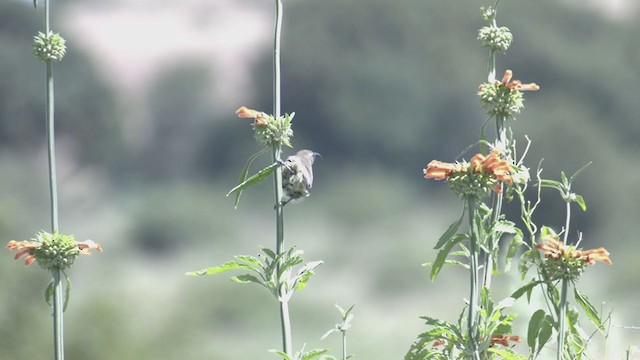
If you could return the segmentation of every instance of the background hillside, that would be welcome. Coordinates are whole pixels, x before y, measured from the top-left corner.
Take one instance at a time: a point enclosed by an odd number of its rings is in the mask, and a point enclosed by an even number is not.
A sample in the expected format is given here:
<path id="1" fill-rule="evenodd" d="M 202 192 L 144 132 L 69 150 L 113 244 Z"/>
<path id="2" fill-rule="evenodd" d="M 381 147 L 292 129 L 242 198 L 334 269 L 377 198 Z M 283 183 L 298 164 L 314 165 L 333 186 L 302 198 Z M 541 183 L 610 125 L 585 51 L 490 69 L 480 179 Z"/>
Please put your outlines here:
<path id="1" fill-rule="evenodd" d="M 61 231 L 101 242 L 106 252 L 78 260 L 71 274 L 74 290 L 65 323 L 68 359 L 275 359 L 266 350 L 280 345 L 277 309 L 265 291 L 230 283 L 226 276 L 188 279 L 183 272 L 221 263 L 238 254 L 257 254 L 259 245 L 273 246 L 272 191 L 269 182 L 246 192 L 238 210 L 233 210 L 233 200 L 224 196 L 234 184 L 246 158 L 257 151 L 248 122 L 237 119 L 233 112 L 241 105 L 271 111 L 271 2 L 250 0 L 182 1 L 57 1 L 52 24 L 68 41 L 68 56 L 55 68 Z M 287 1 L 283 46 L 283 111 L 295 113 L 293 146 L 319 151 L 312 197 L 286 209 L 286 243 L 304 248 L 307 260 L 326 260 L 308 287 L 291 302 L 295 346 L 340 348 L 338 339 L 318 340 L 339 319 L 332 304 L 357 304 L 349 346 L 359 359 L 382 360 L 401 359 L 423 324 L 417 316 L 432 315 L 454 321 L 465 294 L 466 273 L 450 268 L 433 284 L 421 264 L 433 260 L 435 240 L 459 214 L 460 203 L 443 184 L 422 179 L 422 168 L 432 159 L 451 160 L 478 138 L 485 119 L 475 93 L 485 76 L 486 54 L 475 37 L 482 23 L 478 2 L 423 0 Z M 576 182 L 576 190 L 587 199 L 588 213 L 575 213 L 574 229 L 584 232 L 584 247 L 605 246 L 611 252 L 614 265 L 591 268 L 581 282 L 593 302 L 614 306 L 614 325 L 640 325 L 640 315 L 636 309 L 640 286 L 635 225 L 640 213 L 640 105 L 640 26 L 637 3 L 604 1 L 502 1 L 498 21 L 514 33 L 514 45 L 498 61 L 499 72 L 512 68 L 516 78 L 541 85 L 541 91 L 526 94 L 526 108 L 514 126 L 521 146 L 527 135 L 532 141 L 527 163 L 533 169 L 542 157 L 546 178 L 558 178 L 561 170 L 572 173 L 589 161 L 595 162 Z M 0 2 L 0 229 L 0 240 L 24 239 L 49 226 L 45 143 L 43 66 L 31 57 L 31 38 L 41 27 L 41 14 L 34 12 L 30 1 Z M 0 266 L 0 360 L 44 359 L 50 355 L 50 312 L 42 298 L 49 278 L 34 266 L 25 269 L 7 250 Z M 550 190 L 536 220 L 559 229 L 564 220 L 564 205 Z M 640 333 L 614 327 L 608 346 L 610 359 L 619 359 L 628 345 L 640 345 Z M 513 288 L 506 277 L 498 279 L 503 285 L 495 297 L 508 295 Z M 517 203 L 506 207 L 516 217 Z"/>

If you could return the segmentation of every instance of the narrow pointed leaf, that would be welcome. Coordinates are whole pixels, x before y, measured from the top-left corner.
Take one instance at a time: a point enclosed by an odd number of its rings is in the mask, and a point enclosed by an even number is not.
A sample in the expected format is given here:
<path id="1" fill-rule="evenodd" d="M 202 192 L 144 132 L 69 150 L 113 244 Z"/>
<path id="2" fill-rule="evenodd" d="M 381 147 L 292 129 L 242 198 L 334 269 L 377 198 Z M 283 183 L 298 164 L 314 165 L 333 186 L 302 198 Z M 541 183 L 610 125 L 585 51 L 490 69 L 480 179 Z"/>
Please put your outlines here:
<path id="1" fill-rule="evenodd" d="M 604 330 L 605 327 L 600 318 L 595 307 L 590 303 L 586 295 L 575 288 L 575 298 L 578 303 L 586 314 L 591 320 L 600 330 Z"/>
<path id="2" fill-rule="evenodd" d="M 453 247 L 468 236 L 463 234 L 459 234 L 455 236 L 448 239 L 448 242 L 445 243 L 443 248 L 437 253 L 436 259 L 433 263 L 431 270 L 431 280 L 434 281 L 437 277 L 444 264 L 446 263 L 446 259 L 450 252 Z"/>
<path id="3" fill-rule="evenodd" d="M 52 306 L 52 304 L 51 300 L 54 294 L 54 284 L 52 280 L 48 285 L 45 290 L 45 299 L 46 303 L 50 306 Z"/>
<path id="4" fill-rule="evenodd" d="M 520 298 L 523 294 L 528 293 L 530 293 L 534 287 L 542 283 L 543 281 L 536 280 L 532 280 L 532 281 L 515 291 L 511 296 L 512 298 L 516 299 Z"/>
<path id="5" fill-rule="evenodd" d="M 580 195 L 576 195 L 576 201 L 579 205 L 584 213 L 585 212 L 587 211 L 587 207 L 583 197 Z"/>
<path id="6" fill-rule="evenodd" d="M 195 276 L 210 275 L 219 273 L 231 270 L 240 269 L 245 269 L 254 270 L 251 266 L 239 263 L 235 261 L 230 261 L 219 266 L 215 267 L 206 268 L 198 271 L 187 272 L 186 275 L 191 276 Z"/>
<path id="7" fill-rule="evenodd" d="M 434 248 L 434 249 L 438 249 L 444 245 L 446 243 L 453 237 L 454 237 L 458 230 L 463 220 L 465 211 L 463 210 L 462 214 L 458 220 L 451 224 L 445 232 L 439 239 L 437 243 Z"/>
<path id="8" fill-rule="evenodd" d="M 262 150 L 255 154 L 250 157 L 242 170 L 238 183 L 240 184 L 244 183 L 247 178 L 249 170 L 251 163 L 261 155 L 267 150 L 267 147 L 266 147 L 262 149 Z M 243 190 L 239 190 L 236 194 L 235 205 L 234 203 L 234 208 L 237 208 L 241 194 Z M 228 196 L 231 192 L 227 195 Z"/>
<path id="9" fill-rule="evenodd" d="M 275 170 L 279 165 L 278 163 L 274 163 L 261 170 L 257 173 L 244 181 L 229 191 L 227 195 L 228 196 L 236 191 L 236 202 L 235 206 L 236 208 L 239 201 L 239 195 L 246 188 L 263 180 Z"/>
<path id="10" fill-rule="evenodd" d="M 237 283 L 243 283 L 241 284 L 248 283 L 255 283 L 264 286 L 266 286 L 261 280 L 254 276 L 250 274 L 242 274 L 244 275 L 235 276 L 231 278 L 231 280 Z"/>
<path id="11" fill-rule="evenodd" d="M 66 311 L 67 308 L 70 300 L 71 288 L 71 282 L 69 277 L 65 274 L 64 273 L 66 282 L 65 296 L 63 308 L 63 312 Z"/>

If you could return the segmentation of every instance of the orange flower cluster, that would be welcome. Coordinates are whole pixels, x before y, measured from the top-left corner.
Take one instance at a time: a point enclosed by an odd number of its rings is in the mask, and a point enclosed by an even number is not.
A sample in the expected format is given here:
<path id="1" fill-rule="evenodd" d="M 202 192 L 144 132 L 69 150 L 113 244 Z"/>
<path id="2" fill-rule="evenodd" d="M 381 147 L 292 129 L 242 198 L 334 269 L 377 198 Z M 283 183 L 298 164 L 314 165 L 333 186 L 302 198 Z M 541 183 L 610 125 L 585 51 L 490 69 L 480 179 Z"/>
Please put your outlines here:
<path id="1" fill-rule="evenodd" d="M 584 251 L 575 248 L 564 244 L 560 241 L 551 236 L 548 236 L 543 239 L 545 243 L 536 245 L 536 248 L 544 251 L 544 256 L 547 258 L 560 259 L 565 257 L 578 259 L 589 265 L 593 265 L 596 261 L 600 261 L 609 265 L 613 263 L 609 257 L 609 253 L 605 248 L 601 247 L 597 249 L 592 249 Z"/>
<path id="2" fill-rule="evenodd" d="M 512 90 L 514 89 L 520 91 L 536 91 L 540 89 L 540 88 L 536 83 L 532 83 L 524 84 L 519 80 L 515 80 L 511 81 L 513 75 L 511 70 L 506 70 L 503 76 L 502 82 L 506 87 L 507 89 Z"/>
<path id="3" fill-rule="evenodd" d="M 235 113 L 241 118 L 248 118 L 253 119 L 255 120 L 255 124 L 261 126 L 265 126 L 266 124 L 264 120 L 264 119 L 268 115 L 264 113 L 256 110 L 250 109 L 244 106 L 243 106 L 238 109 L 237 109 Z"/>
<path id="4" fill-rule="evenodd" d="M 509 341 L 511 341 L 516 343 L 520 343 L 523 341 L 522 340 L 519 336 L 515 335 L 492 335 L 491 338 L 491 344 L 494 345 L 501 345 L 506 347 L 510 347 Z"/>
<path id="5" fill-rule="evenodd" d="M 469 164 L 469 169 L 474 173 L 484 173 L 490 176 L 496 180 L 504 182 L 508 184 L 512 184 L 511 171 L 511 166 L 509 161 L 500 158 L 500 150 L 493 149 L 489 155 L 485 156 L 479 153 L 473 156 Z M 465 173 L 468 171 L 467 167 L 459 163 L 447 163 L 436 160 L 432 160 L 423 171 L 425 179 L 446 180 L 454 173 Z M 495 191 L 500 191 L 498 186 Z"/>
<path id="6" fill-rule="evenodd" d="M 426 179 L 444 180 L 450 177 L 452 173 L 457 172 L 465 172 L 465 170 L 461 164 L 456 164 L 443 162 L 436 160 L 432 160 L 423 171 Z"/>
<path id="7" fill-rule="evenodd" d="M 25 256 L 26 256 L 24 263 L 27 266 L 34 262 L 36 258 L 34 251 L 47 244 L 46 243 L 35 241 L 20 241 L 12 240 L 6 245 L 6 249 L 19 251 L 15 254 L 14 259 L 17 260 Z M 76 242 L 80 254 L 91 255 L 90 250 L 95 250 L 102 252 L 103 250 L 101 246 L 92 240 L 88 240 L 80 242 Z"/>
<path id="8" fill-rule="evenodd" d="M 536 91 L 540 89 L 540 86 L 535 83 L 524 84 L 519 80 L 511 80 L 513 75 L 512 70 L 506 70 L 503 76 L 502 81 L 497 81 L 496 79 L 495 85 L 501 85 L 505 86 L 508 90 L 527 91 Z M 486 84 L 482 84 L 479 88 L 479 92 L 483 90 Z"/>
<path id="9" fill-rule="evenodd" d="M 477 173 L 484 172 L 491 176 L 498 181 L 502 181 L 508 184 L 512 184 L 511 171 L 511 167 L 509 162 L 500 158 L 500 151 L 494 148 L 487 157 L 479 153 L 472 158 L 470 163 L 473 170 Z"/>

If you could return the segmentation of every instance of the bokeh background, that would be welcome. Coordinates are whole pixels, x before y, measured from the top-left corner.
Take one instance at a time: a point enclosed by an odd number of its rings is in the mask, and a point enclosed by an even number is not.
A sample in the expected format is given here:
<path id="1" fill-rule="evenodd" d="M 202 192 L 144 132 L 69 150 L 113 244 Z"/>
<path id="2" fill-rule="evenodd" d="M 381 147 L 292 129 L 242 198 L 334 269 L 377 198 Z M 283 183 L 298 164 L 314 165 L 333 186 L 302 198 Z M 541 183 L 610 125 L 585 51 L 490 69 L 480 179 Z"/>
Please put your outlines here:
<path id="1" fill-rule="evenodd" d="M 71 272 L 73 295 L 65 318 L 67 358 L 81 360 L 170 359 L 276 359 L 265 350 L 280 347 L 278 309 L 265 290 L 231 283 L 226 275 L 203 278 L 185 277 L 185 271 L 216 265 L 238 254 L 257 254 L 259 245 L 273 247 L 274 235 L 271 182 L 247 190 L 237 211 L 225 193 L 234 185 L 245 160 L 257 150 L 248 122 L 236 118 L 233 111 L 242 105 L 271 112 L 271 41 L 273 3 L 254 0 L 136 0 L 94 1 L 54 0 L 53 27 L 68 40 L 68 56 L 55 66 L 57 139 L 61 231 L 101 242 L 106 252 L 78 260 Z M 466 297 L 467 275 L 462 269 L 448 268 L 434 284 L 421 264 L 433 260 L 435 240 L 460 213 L 461 205 L 444 184 L 422 179 L 422 169 L 430 159 L 451 160 L 478 138 L 485 119 L 475 93 L 486 77 L 486 52 L 475 38 L 483 23 L 478 8 L 489 3 L 454 0 L 286 0 L 283 46 L 283 110 L 295 113 L 293 147 L 319 151 L 312 197 L 286 209 L 286 242 L 304 249 L 308 260 L 326 260 L 309 285 L 291 302 L 295 347 L 340 349 L 339 338 L 318 339 L 339 320 L 333 304 L 356 305 L 349 349 L 360 359 L 383 360 L 400 359 L 424 326 L 418 316 L 428 315 L 454 321 Z M 584 247 L 608 247 L 615 265 L 590 268 L 580 284 L 593 302 L 615 312 L 607 349 L 608 359 L 620 359 L 628 346 L 640 345 L 640 332 L 618 327 L 640 324 L 638 215 L 640 211 L 640 25 L 637 1 L 502 0 L 497 20 L 514 33 L 514 45 L 498 61 L 499 73 L 510 67 L 523 82 L 537 81 L 542 91 L 526 94 L 526 108 L 515 124 L 516 135 L 523 147 L 526 134 L 532 141 L 527 163 L 533 169 L 542 157 L 545 178 L 558 178 L 561 170 L 572 173 L 589 161 L 594 162 L 574 186 L 587 200 L 588 213 L 574 212 L 573 228 L 584 232 Z M 31 37 L 42 28 L 42 13 L 33 11 L 31 1 L 3 0 L 0 9 L 0 240 L 27 239 L 49 226 L 44 117 L 44 67 L 31 56 Z M 50 278 L 35 265 L 26 268 L 7 250 L 0 262 L 0 360 L 50 359 L 52 349 L 50 312 L 42 295 Z M 545 190 L 536 221 L 560 228 L 564 220 L 564 206 L 555 192 Z M 498 277 L 495 298 L 506 296 L 518 286 L 517 276 Z M 605 359 L 601 336 L 594 339 L 595 359 Z M 509 215 L 517 217 L 517 204 L 507 205 Z M 527 317 L 519 318 L 518 327 L 526 327 Z M 524 302 L 516 310 L 527 311 Z"/>

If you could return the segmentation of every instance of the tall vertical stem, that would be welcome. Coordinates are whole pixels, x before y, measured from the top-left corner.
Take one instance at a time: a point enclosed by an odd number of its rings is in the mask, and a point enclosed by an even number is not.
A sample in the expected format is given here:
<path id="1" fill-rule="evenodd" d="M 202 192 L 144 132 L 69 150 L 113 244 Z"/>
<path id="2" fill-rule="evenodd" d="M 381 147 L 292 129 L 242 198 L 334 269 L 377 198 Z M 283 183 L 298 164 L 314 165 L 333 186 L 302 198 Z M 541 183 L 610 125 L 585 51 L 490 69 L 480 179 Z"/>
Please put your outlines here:
<path id="1" fill-rule="evenodd" d="M 347 358 L 347 344 L 346 331 L 342 331 L 342 360 L 346 360 Z"/>
<path id="2" fill-rule="evenodd" d="M 55 154 L 54 97 L 54 85 L 52 64 L 50 60 L 46 62 L 46 130 L 48 155 L 49 173 L 50 204 L 51 210 L 51 227 L 54 234 L 58 232 L 58 205 Z M 64 354 L 63 313 L 63 292 L 61 278 L 61 271 L 55 268 L 52 272 L 52 279 L 54 292 L 53 299 L 53 314 L 54 360 L 64 360 Z M 48 36 L 50 32 L 50 4 L 49 0 L 45 0 L 44 3 L 45 20 L 44 18 L 45 34 Z"/>
<path id="3" fill-rule="evenodd" d="M 278 119 L 281 115 L 281 72 L 280 57 L 281 39 L 283 15 L 283 4 L 282 0 L 276 0 L 276 14 L 274 32 L 273 63 L 273 116 Z M 276 250 L 277 254 L 281 254 L 284 249 L 284 216 L 282 202 L 282 171 L 281 167 L 277 167 L 274 173 L 274 184 L 276 207 Z M 291 329 L 288 302 L 288 297 L 279 302 L 283 348 L 284 352 L 289 355 L 293 354 L 292 350 Z M 273 145 L 272 153 L 273 161 L 277 162 L 281 161 L 281 144 L 277 143 Z M 279 263 L 277 271 L 279 274 Z"/>
<path id="4" fill-rule="evenodd" d="M 562 360 L 564 351 L 564 342 L 566 323 L 566 312 L 567 304 L 566 306 L 567 298 L 568 284 L 568 280 L 563 278 L 562 281 L 560 299 L 560 305 L 558 317 L 559 322 L 558 337 L 557 360 Z"/>
<path id="5" fill-rule="evenodd" d="M 470 244 L 469 248 L 470 256 L 470 289 L 468 319 L 468 326 L 470 341 L 473 347 L 473 360 L 479 360 L 477 330 L 477 318 L 478 296 L 478 256 L 477 235 L 475 229 L 475 199 L 471 197 L 466 198 L 470 231 Z"/>

